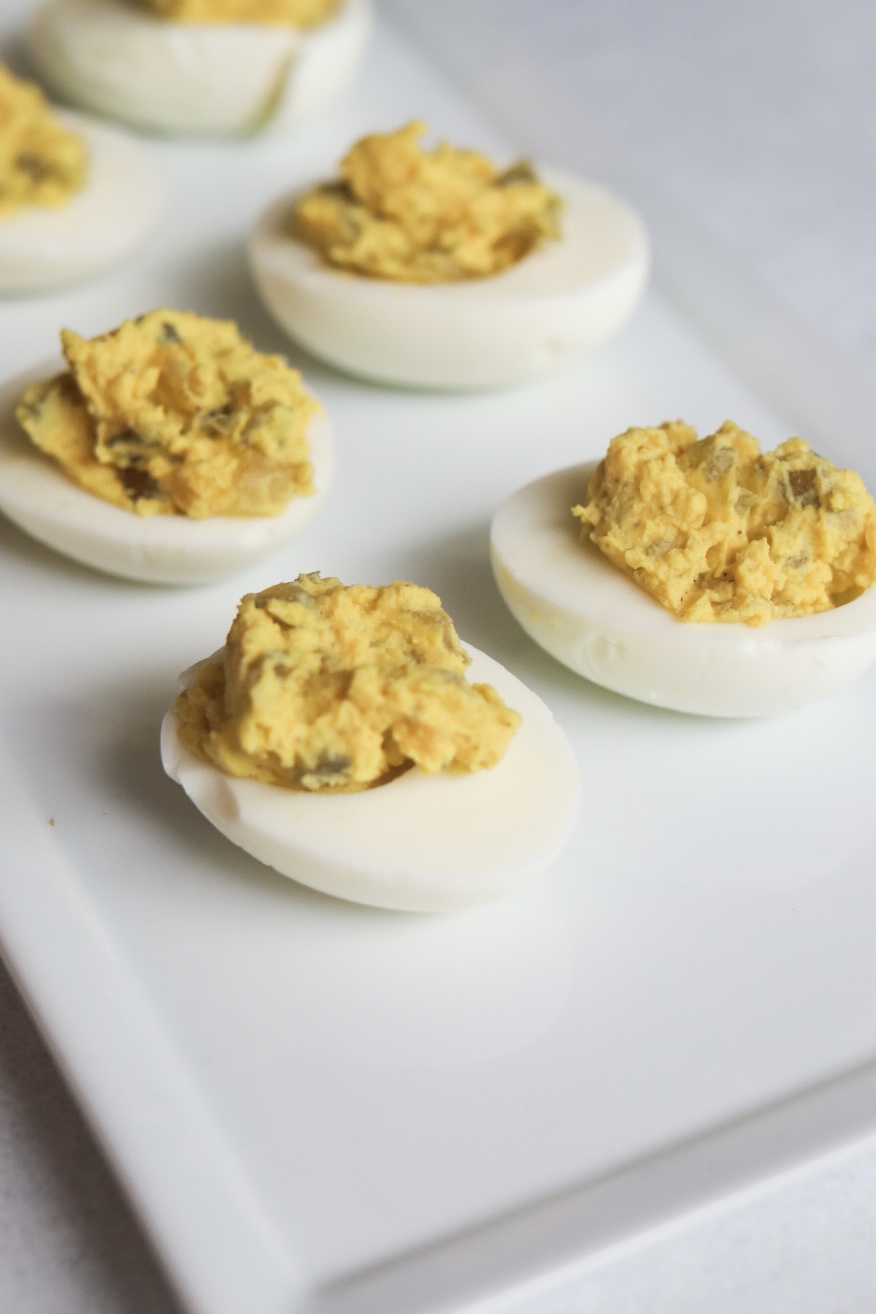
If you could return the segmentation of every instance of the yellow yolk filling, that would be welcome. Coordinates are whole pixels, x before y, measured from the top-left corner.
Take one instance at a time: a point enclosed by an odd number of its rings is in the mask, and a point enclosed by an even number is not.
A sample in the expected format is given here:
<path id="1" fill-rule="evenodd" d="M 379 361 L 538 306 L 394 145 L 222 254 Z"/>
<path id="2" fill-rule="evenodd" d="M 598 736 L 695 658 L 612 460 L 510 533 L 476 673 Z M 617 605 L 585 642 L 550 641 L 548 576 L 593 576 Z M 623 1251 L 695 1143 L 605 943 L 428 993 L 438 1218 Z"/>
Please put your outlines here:
<path id="1" fill-rule="evenodd" d="M 109 502 L 142 515 L 181 514 L 189 517 L 277 515 L 292 497 L 314 492 L 306 429 L 317 407 L 301 386 L 300 376 L 279 357 L 257 353 L 233 323 L 161 308 L 89 341 L 66 329 L 61 336 L 69 371 L 29 387 L 17 409 L 17 417 L 35 445 L 54 458 L 78 485 Z"/>
<path id="2" fill-rule="evenodd" d="M 426 588 L 402 581 L 383 587 L 343 586 L 338 579 L 309 574 L 243 598 L 221 658 L 203 664 L 196 684 L 179 695 L 175 708 L 184 744 L 225 772 L 291 788 L 331 792 L 359 790 L 385 782 L 414 765 L 428 773 L 450 770 L 468 772 L 491 767 L 500 759 L 520 720 L 489 685 L 467 683 L 464 673 L 469 660 L 438 597 Z"/>
<path id="3" fill-rule="evenodd" d="M 174 21 L 196 23 L 250 23 L 272 25 L 284 25 L 305 28 L 315 27 L 325 22 L 338 8 L 340 0 L 140 0 L 146 9 L 157 15 Z"/>
<path id="4" fill-rule="evenodd" d="M 423 151 L 418 143 L 427 125 L 416 121 L 393 133 L 368 135 L 353 146 L 340 164 L 341 180 L 323 185 L 303 196 L 293 216 L 293 235 L 314 248 L 330 265 L 360 275 L 411 283 L 439 283 L 495 275 L 520 261 L 544 240 L 558 237 L 559 198 L 538 181 L 528 164 L 520 162 L 502 172 L 480 153 L 441 144 L 433 151 Z"/>
<path id="5" fill-rule="evenodd" d="M 728 421 L 713 435 L 698 441 L 694 429 L 680 421 L 653 428 L 634 428 L 613 439 L 589 486 L 586 505 L 573 508 L 585 535 L 664 607 L 681 620 L 742 622 L 755 626 L 779 617 L 796 617 L 821 612 L 852 600 L 876 581 L 876 505 L 857 472 L 838 469 L 812 451 L 803 439 L 791 438 L 771 452 L 761 453 L 757 440 Z"/>
<path id="6" fill-rule="evenodd" d="M 85 184 L 87 168 L 86 146 L 80 137 L 57 122 L 43 93 L 35 84 L 16 79 L 4 65 L 0 64 L 0 217 L 30 206 L 60 207 Z"/>

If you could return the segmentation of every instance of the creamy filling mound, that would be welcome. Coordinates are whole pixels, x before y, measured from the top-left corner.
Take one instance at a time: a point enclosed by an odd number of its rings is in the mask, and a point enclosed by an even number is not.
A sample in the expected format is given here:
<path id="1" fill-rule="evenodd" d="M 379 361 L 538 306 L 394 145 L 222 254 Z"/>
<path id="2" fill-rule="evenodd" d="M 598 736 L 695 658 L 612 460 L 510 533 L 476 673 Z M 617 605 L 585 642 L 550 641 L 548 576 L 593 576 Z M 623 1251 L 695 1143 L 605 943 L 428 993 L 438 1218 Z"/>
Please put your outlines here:
<path id="1" fill-rule="evenodd" d="M 61 207 L 85 185 L 87 173 L 87 153 L 85 144 L 81 137 L 58 122 L 38 85 L 15 78 L 0 62 L 0 219 L 30 206 Z"/>
<path id="2" fill-rule="evenodd" d="M 427 588 L 401 581 L 382 587 L 344 586 L 338 579 L 309 573 L 243 598 L 220 658 L 202 664 L 195 684 L 180 693 L 175 706 L 180 736 L 189 749 L 227 773 L 293 789 L 332 792 L 360 790 L 385 783 L 414 766 L 427 773 L 446 771 L 469 772 L 493 767 L 502 756 L 521 719 L 488 684 L 470 684 L 464 676 L 469 660 L 438 597 Z"/>
<path id="3" fill-rule="evenodd" d="M 328 264 L 353 274 L 388 280 L 425 284 L 449 282 L 495 275 L 521 261 L 545 240 L 558 237 L 559 198 L 538 180 L 529 164 L 521 161 L 501 171 L 480 153 L 441 144 L 429 152 L 418 146 L 427 125 L 415 121 L 393 133 L 368 135 L 354 145 L 340 164 L 341 179 L 316 187 L 299 201 L 292 219 L 292 235 L 314 248 Z"/>
<path id="4" fill-rule="evenodd" d="M 305 28 L 317 27 L 327 21 L 338 9 L 342 0 L 140 0 L 141 5 L 149 12 L 168 20 L 191 23 L 247 23 Z"/>
<path id="5" fill-rule="evenodd" d="M 583 533 L 657 601 L 681 620 L 742 622 L 756 627 L 773 619 L 819 613 L 853 600 L 876 581 L 876 505 L 857 472 L 839 469 L 813 451 L 803 439 L 791 438 L 771 452 L 761 453 L 757 440 L 728 420 L 716 433 L 699 441 L 693 427 L 678 420 L 655 428 L 633 428 L 613 439 L 590 484 L 586 504 L 572 508 Z"/>
<path id="6" fill-rule="evenodd" d="M 177 514 L 199 519 L 214 516 L 268 516 L 281 514 L 292 497 L 313 493 L 313 475 L 306 432 L 317 406 L 303 388 L 299 374 L 280 357 L 258 353 L 231 322 L 159 308 L 90 341 L 65 328 L 61 335 L 68 371 L 30 386 L 17 408 L 17 418 L 35 445 L 55 459 L 79 486 L 109 502 L 141 515 Z"/>

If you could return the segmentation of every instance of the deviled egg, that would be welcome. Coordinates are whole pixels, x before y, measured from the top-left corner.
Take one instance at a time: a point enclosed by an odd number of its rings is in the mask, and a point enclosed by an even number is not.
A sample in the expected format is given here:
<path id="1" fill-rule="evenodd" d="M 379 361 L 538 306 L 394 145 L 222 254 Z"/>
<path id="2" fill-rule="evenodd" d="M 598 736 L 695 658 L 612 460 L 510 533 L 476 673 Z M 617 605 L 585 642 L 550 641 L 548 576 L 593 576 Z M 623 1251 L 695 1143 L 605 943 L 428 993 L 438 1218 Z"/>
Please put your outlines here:
<path id="1" fill-rule="evenodd" d="M 37 85 L 17 79 L 0 63 L 0 294 L 19 294 L 50 288 L 81 280 L 121 261 L 138 247 L 151 229 L 161 207 L 161 189 L 154 171 L 138 146 L 120 133 L 73 113 L 53 111 Z"/>
<path id="2" fill-rule="evenodd" d="M 846 686 L 876 662 L 876 506 L 855 472 L 838 470 L 796 438 L 763 455 L 754 439 L 729 423 L 700 443 L 687 424 L 631 431 L 614 440 L 606 460 L 558 471 L 521 488 L 500 507 L 491 526 L 493 572 L 503 598 L 525 631 L 555 658 L 595 683 L 644 702 L 685 712 L 724 717 L 763 716 L 798 708 Z"/>
<path id="3" fill-rule="evenodd" d="M 223 651 L 181 676 L 182 691 L 162 723 L 162 764 L 205 816 L 229 839 L 286 876 L 333 896 L 385 908 L 436 911 L 497 897 L 544 870 L 566 842 L 578 813 L 580 788 L 577 765 L 569 742 L 541 700 L 494 660 L 462 644 L 434 592 L 406 582 L 373 589 L 311 574 L 243 598 Z"/>
<path id="4" fill-rule="evenodd" d="M 363 57 L 372 22 L 371 0 L 194 0 L 50 0 L 35 15 L 30 32 L 32 55 L 42 75 L 55 90 L 73 103 L 151 131 L 178 135 L 239 134 L 268 129 L 286 132 L 325 109 L 345 92 Z"/>
<path id="5" fill-rule="evenodd" d="M 0 390 L 0 510 L 28 533 L 78 561 L 113 574 L 153 583 L 184 584 L 204 582 L 240 570 L 286 542 L 306 525 L 327 492 L 333 465 L 333 440 L 324 411 L 303 388 L 299 375 L 280 358 L 257 353 L 232 323 L 171 310 L 158 310 L 89 341 L 67 330 L 62 333 L 66 369 L 40 370 L 36 378 L 15 380 Z"/>
<path id="6" fill-rule="evenodd" d="M 522 382 L 602 343 L 622 326 L 641 299 L 649 271 L 649 242 L 642 222 L 629 206 L 602 186 L 553 170 L 534 170 L 524 161 L 499 169 L 480 153 L 443 144 L 429 152 L 418 145 L 426 125 L 415 121 L 394 133 L 373 134 L 356 143 L 342 161 L 340 180 L 289 194 L 272 204 L 256 224 L 250 243 L 251 266 L 262 300 L 282 328 L 314 354 L 351 373 L 393 384 L 454 389 L 492 388 Z"/>

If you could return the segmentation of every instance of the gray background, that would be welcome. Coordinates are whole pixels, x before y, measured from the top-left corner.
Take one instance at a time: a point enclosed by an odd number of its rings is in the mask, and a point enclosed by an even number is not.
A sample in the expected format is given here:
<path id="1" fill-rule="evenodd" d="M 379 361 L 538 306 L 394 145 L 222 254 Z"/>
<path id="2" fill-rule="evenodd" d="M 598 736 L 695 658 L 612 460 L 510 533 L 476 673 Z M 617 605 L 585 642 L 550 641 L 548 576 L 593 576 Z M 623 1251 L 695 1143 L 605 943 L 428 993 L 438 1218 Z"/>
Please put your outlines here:
<path id="1" fill-rule="evenodd" d="M 648 166 L 669 191 L 876 383 L 876 7 L 866 0 L 749 0 L 709 5 L 697 0 L 473 0 L 384 0 L 385 6 L 471 68 L 516 44 L 549 69 L 556 82 Z M 119 1191 L 5 972 L 0 967 L 0 1310 L 16 1314 L 179 1314 Z M 853 1314 L 876 1309 L 876 1153 L 869 1151 L 591 1271 L 575 1291 L 542 1306 L 546 1314 L 767 1314 Z"/>

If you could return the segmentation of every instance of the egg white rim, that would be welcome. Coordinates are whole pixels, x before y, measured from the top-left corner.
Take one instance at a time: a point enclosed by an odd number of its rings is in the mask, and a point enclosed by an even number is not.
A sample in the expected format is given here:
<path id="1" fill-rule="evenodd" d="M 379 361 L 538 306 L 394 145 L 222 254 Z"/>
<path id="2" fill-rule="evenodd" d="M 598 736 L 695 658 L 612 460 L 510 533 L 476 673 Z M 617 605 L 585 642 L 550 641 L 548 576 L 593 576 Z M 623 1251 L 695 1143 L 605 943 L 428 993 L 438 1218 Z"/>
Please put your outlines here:
<path id="1" fill-rule="evenodd" d="M 157 172 L 141 146 L 123 131 L 99 122 L 86 114 L 52 107 L 57 120 L 83 138 L 89 154 L 85 184 L 61 206 L 30 205 L 0 219 L 0 261 L 39 261 L 44 271 L 27 277 L 0 275 L 0 293 L 16 295 L 83 280 L 125 259 L 145 240 L 165 205 L 164 189 Z M 111 201 L 117 221 L 111 231 L 106 230 L 107 203 Z"/>
<path id="2" fill-rule="evenodd" d="M 800 618 L 780 618 L 758 628 L 738 623 L 680 622 L 614 565 L 590 541 L 582 540 L 570 507 L 583 501 L 596 461 L 554 472 L 519 489 L 498 508 L 491 529 L 491 559 L 498 590 L 522 628 L 549 654 L 584 678 L 637 701 L 689 714 L 726 718 L 769 716 L 792 711 L 834 693 L 862 675 L 876 663 L 876 586 L 844 606 Z"/>
<path id="3" fill-rule="evenodd" d="M 243 136 L 292 129 L 340 96 L 359 64 L 373 23 L 372 0 L 342 0 L 336 12 L 315 28 L 256 23 L 179 23 L 131 6 L 126 0 L 47 0 L 33 14 L 29 32 L 32 55 L 46 81 L 68 100 L 151 133 L 173 136 Z M 138 72 L 133 93 L 118 92 L 115 62 L 139 46 L 150 52 L 156 82 L 172 87 L 168 102 L 157 113 L 149 107 L 151 81 Z M 229 95 L 228 83 L 216 78 L 216 58 L 228 51 L 238 58 L 252 56 L 260 70 L 242 98 Z M 185 105 L 180 109 L 178 91 L 186 85 L 186 65 L 199 68 L 208 100 L 193 117 Z M 105 51 L 103 59 L 81 58 L 80 50 L 115 46 L 115 59 Z M 221 96 L 217 111 L 215 93 Z M 101 71 L 109 66 L 108 79 Z"/>
<path id="4" fill-rule="evenodd" d="M 312 182 L 274 200 L 256 221 L 249 240 L 249 256 L 254 279 L 265 304 L 283 330 L 319 356 L 349 372 L 407 386 L 459 389 L 501 386 L 533 376 L 557 363 L 594 349 L 620 329 L 635 310 L 646 287 L 651 265 L 650 242 L 643 220 L 629 204 L 604 185 L 553 169 L 538 168 L 539 177 L 568 202 L 559 239 L 545 241 L 514 266 L 490 277 L 440 284 L 413 284 L 366 277 L 331 267 L 312 247 L 288 234 L 289 217 L 296 202 L 313 186 Z M 496 332 L 511 363 L 507 369 L 496 361 L 466 377 L 469 365 L 430 359 L 436 346 L 452 348 L 466 317 L 476 317 L 480 341 Z M 403 354 L 415 360 L 362 360 L 350 324 L 369 337 L 371 322 L 402 335 Z M 330 330 L 307 311 L 318 307 L 334 324 Z M 440 315 L 454 316 L 442 332 Z M 362 356 L 374 355 L 372 342 Z"/>
<path id="5" fill-rule="evenodd" d="M 432 777 L 415 769 L 376 789 L 333 796 L 296 791 L 229 776 L 190 753 L 179 741 L 176 717 L 171 707 L 161 725 L 161 751 L 164 768 L 206 818 L 234 843 L 294 881 L 341 899 L 401 911 L 442 911 L 499 897 L 544 871 L 564 847 L 575 824 L 581 801 L 580 773 L 571 743 L 542 700 L 502 665 L 470 645 L 464 645 L 472 659 L 466 678 L 492 684 L 506 703 L 521 713 L 521 724 L 499 763 L 491 769 L 463 775 L 443 773 Z M 525 799 L 533 808 L 522 843 L 519 824 L 509 841 L 508 824 L 521 816 L 521 779 L 526 782 Z M 425 828 L 398 835 L 398 820 L 426 817 Z M 180 688 L 193 683 L 200 662 L 180 676 Z M 278 860 L 275 845 L 288 850 Z"/>
<path id="6" fill-rule="evenodd" d="M 848 604 L 831 610 L 796 618 L 778 618 L 759 628 L 738 623 L 700 623 L 679 621 L 618 568 L 591 541 L 579 539 L 580 523 L 571 513 L 572 506 L 583 503 L 597 460 L 551 472 L 517 490 L 501 505 L 492 522 L 491 543 L 500 560 L 526 586 L 541 593 L 550 604 L 562 607 L 568 603 L 567 583 L 577 586 L 587 601 L 582 610 L 595 617 L 615 621 L 618 607 L 634 607 L 636 628 L 655 634 L 677 633 L 680 627 L 693 643 L 738 643 L 741 638 L 763 647 L 788 646 L 816 639 L 862 635 L 876 628 L 876 585 Z M 581 549 L 562 575 L 539 575 L 539 564 L 557 544 L 571 542 Z M 508 539 L 522 529 L 529 541 L 528 552 L 515 552 Z"/>
<path id="7" fill-rule="evenodd" d="M 67 367 L 60 357 L 0 385 L 0 511 L 31 536 L 62 553 L 98 570 L 147 583 L 195 584 L 230 575 L 273 550 L 301 531 L 324 500 L 333 476 L 334 443 L 330 422 L 321 404 L 307 431 L 315 488 L 314 494 L 293 498 L 284 512 L 273 517 L 211 517 L 198 520 L 169 515 L 141 516 L 104 501 L 75 484 L 52 458 L 35 448 L 16 421 L 14 410 L 28 384 L 54 376 Z M 81 552 L 62 546 L 51 536 L 52 525 L 86 536 L 90 550 Z M 106 549 L 106 564 L 94 559 L 93 550 Z M 130 558 L 110 556 L 120 548 L 129 548 Z M 177 569 L 180 556 L 186 567 Z"/>
<path id="8" fill-rule="evenodd" d="M 416 292 L 418 300 L 441 302 L 458 300 L 463 296 L 482 302 L 505 301 L 510 297 L 569 300 L 580 288 L 564 286 L 563 276 L 554 272 L 564 261 L 561 218 L 559 239 L 548 239 L 511 267 L 488 277 L 433 284 L 404 283 L 349 273 L 326 263 L 315 249 L 288 233 L 287 228 L 293 207 L 321 180 L 313 180 L 273 200 L 256 222 L 252 242 L 267 241 L 275 254 L 278 249 L 295 268 L 295 276 L 312 283 L 353 285 L 367 296 L 378 294 L 388 304 L 408 300 L 410 292 Z M 650 265 L 650 242 L 643 220 L 631 206 L 605 185 L 555 169 L 537 166 L 537 177 L 562 198 L 571 197 L 606 208 L 623 225 L 622 252 L 608 268 L 601 267 L 580 283 L 596 286 L 614 277 L 619 267 L 625 267 L 631 261 L 644 267 Z M 555 290 L 544 293 L 545 271 L 554 275 Z"/>

